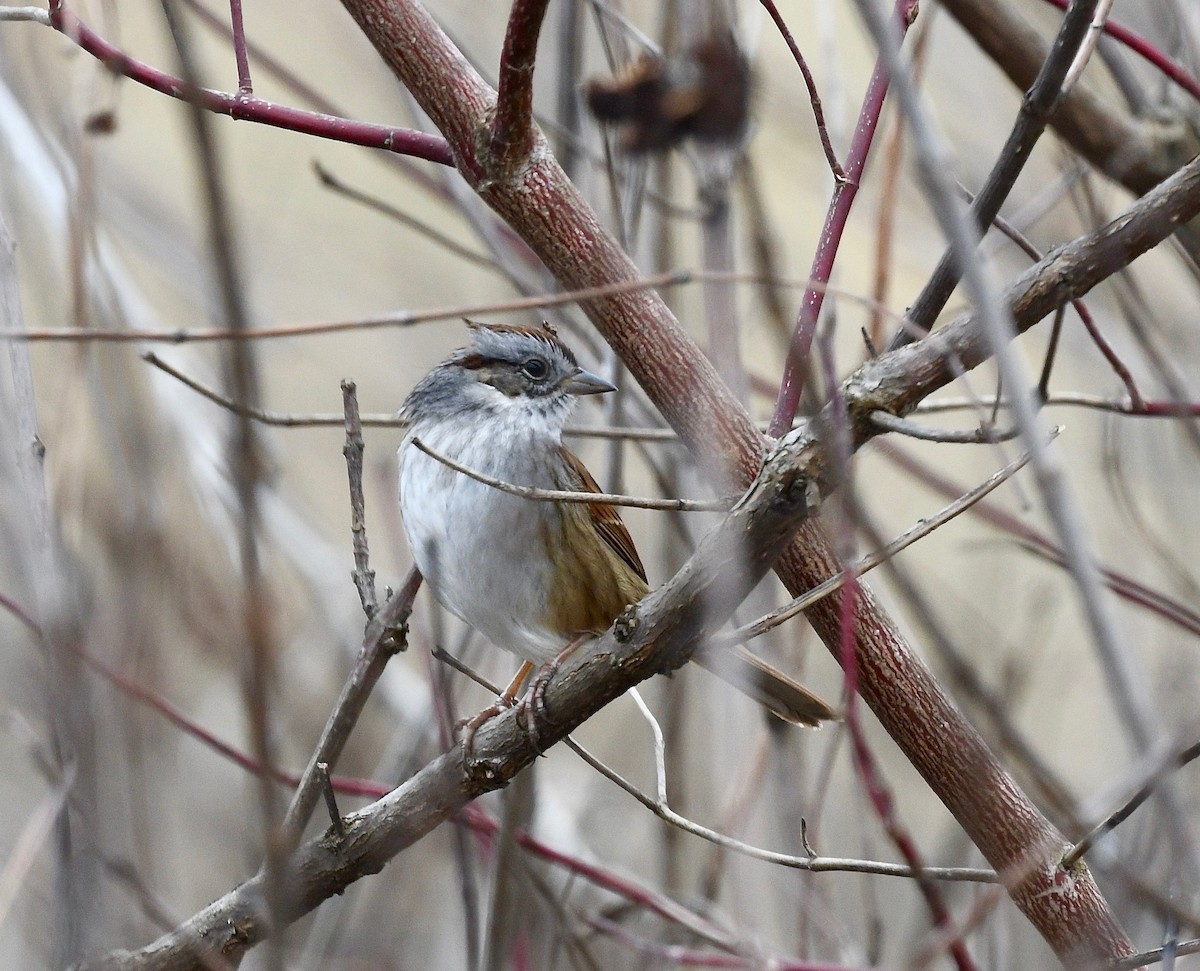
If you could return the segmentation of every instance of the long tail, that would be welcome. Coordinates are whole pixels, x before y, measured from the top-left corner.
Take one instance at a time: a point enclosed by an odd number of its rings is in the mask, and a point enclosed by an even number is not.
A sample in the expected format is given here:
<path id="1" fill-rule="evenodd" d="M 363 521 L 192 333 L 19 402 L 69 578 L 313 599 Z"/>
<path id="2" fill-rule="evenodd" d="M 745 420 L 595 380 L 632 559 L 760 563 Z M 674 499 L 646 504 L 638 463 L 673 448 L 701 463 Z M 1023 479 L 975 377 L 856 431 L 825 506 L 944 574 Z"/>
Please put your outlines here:
<path id="1" fill-rule="evenodd" d="M 787 722 L 810 727 L 819 727 L 821 722 L 836 719 L 839 715 L 827 702 L 773 666 L 753 654 L 741 644 L 734 649 L 700 650 L 693 655 L 692 660 L 711 673 Z"/>

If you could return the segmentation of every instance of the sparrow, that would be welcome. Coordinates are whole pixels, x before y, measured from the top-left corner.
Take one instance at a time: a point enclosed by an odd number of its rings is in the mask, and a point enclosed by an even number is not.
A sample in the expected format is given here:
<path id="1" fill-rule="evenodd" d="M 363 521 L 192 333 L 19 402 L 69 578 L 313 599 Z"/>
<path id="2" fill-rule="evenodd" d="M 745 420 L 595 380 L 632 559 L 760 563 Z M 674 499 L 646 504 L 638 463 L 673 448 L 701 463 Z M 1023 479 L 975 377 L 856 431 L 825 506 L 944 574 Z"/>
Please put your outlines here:
<path id="1" fill-rule="evenodd" d="M 614 385 L 580 367 L 573 352 L 550 330 L 470 322 L 471 345 L 456 351 L 416 383 L 399 412 L 404 436 L 398 452 L 400 505 L 404 528 L 414 561 L 439 603 L 495 645 L 526 661 L 500 701 L 511 706 L 533 665 L 552 666 L 566 650 L 604 632 L 629 605 L 639 602 L 649 591 L 645 570 L 627 529 L 613 505 L 543 502 L 507 493 L 455 470 L 414 445 L 414 440 L 466 468 L 505 482 L 542 489 L 600 493 L 598 485 L 583 463 L 562 444 L 563 428 L 579 396 L 614 392 Z M 827 703 L 741 646 L 701 664 L 790 723 L 814 726 L 835 716 Z"/>

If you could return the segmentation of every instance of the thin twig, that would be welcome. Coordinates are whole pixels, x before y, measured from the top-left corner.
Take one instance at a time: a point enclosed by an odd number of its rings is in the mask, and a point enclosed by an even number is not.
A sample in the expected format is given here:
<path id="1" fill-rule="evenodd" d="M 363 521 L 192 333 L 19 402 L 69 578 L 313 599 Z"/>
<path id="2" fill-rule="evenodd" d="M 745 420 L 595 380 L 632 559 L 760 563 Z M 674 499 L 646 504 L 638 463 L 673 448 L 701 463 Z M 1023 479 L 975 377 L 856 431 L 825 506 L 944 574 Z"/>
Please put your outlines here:
<path id="1" fill-rule="evenodd" d="M 1129 417 L 1163 418 L 1200 417 L 1200 402 L 1176 401 L 1143 401 L 1139 404 L 1129 399 L 1122 400 L 1081 392 L 1057 392 L 1047 395 L 1042 403 L 1046 406 L 1070 406 L 1115 413 Z M 976 399 L 956 398 L 940 398 L 924 402 L 916 408 L 916 412 L 929 414 L 950 411 L 976 408 L 979 403 Z M 983 398 L 988 405 L 995 404 L 1001 407 L 1011 407 L 1010 398 Z"/>
<path id="2" fill-rule="evenodd" d="M 1173 58 L 1140 34 L 1120 23 L 1108 18 L 1103 25 L 1103 31 L 1143 58 L 1196 99 L 1200 101 L 1200 81 L 1180 62 Z M 1069 0 L 1045 0 L 1063 11 L 1068 8 Z"/>
<path id="3" fill-rule="evenodd" d="M 1200 638 L 1200 614 L 1166 595 L 1111 569 L 1102 568 L 1103 580 L 1115 594 L 1130 602 L 1149 610 L 1195 636 Z M 988 502 L 979 502 L 971 511 L 992 525 L 1016 538 L 1027 550 L 1059 566 L 1066 566 L 1064 551 L 1045 535 L 1030 527 L 1018 518 Z M 883 454 L 901 468 L 944 496 L 957 496 L 961 488 L 928 466 L 918 462 L 909 455 L 885 442 L 882 447 Z"/>
<path id="4" fill-rule="evenodd" d="M 798 856 L 771 851 L 742 842 L 692 821 L 672 810 L 666 800 L 661 730 L 651 715 L 648 721 L 655 736 L 655 759 L 659 796 L 650 796 L 600 760 L 568 736 L 565 743 L 590 766 L 614 783 L 665 822 L 695 836 L 744 856 L 789 868 L 813 872 L 852 872 L 906 878 L 915 876 L 909 866 L 865 860 L 819 856 Z M 932 878 L 950 882 L 994 883 L 999 880 L 994 871 L 980 868 L 934 867 L 926 871 Z M 640 703 L 636 691 L 629 695 L 642 708 L 644 717 L 649 713 Z"/>
<path id="5" fill-rule="evenodd" d="M 1074 298 L 1071 303 L 1093 342 L 1124 384 L 1132 402 L 1140 406 L 1142 402 L 1142 397 L 1130 371 L 1100 330 L 1085 302 L 1080 298 Z M 1035 262 L 1041 260 L 1044 254 L 1012 223 L 997 213 L 993 218 L 993 225 L 998 229 Z M 958 186 L 971 202 L 975 197 L 964 186 Z"/>
<path id="6" fill-rule="evenodd" d="M 1022 469 L 1029 462 L 1030 454 L 1024 453 L 976 487 L 965 493 L 931 517 L 923 519 L 882 548 L 855 561 L 850 569 L 859 578 L 969 509 Z M 845 571 L 840 571 L 817 586 L 785 605 L 751 623 L 710 639 L 714 649 L 746 642 L 761 635 L 803 612 L 820 600 L 842 588 L 845 578 Z"/>
<path id="7" fill-rule="evenodd" d="M 503 492 L 531 500 L 588 505 L 600 504 L 677 512 L 716 512 L 729 511 L 731 500 L 654 499 L 613 494 L 551 490 L 513 484 L 469 468 L 435 451 L 418 438 L 412 438 L 412 445 L 422 452 L 453 470 Z"/>
<path id="8" fill-rule="evenodd" d="M 1074 86 L 1090 59 L 1099 41 L 1112 6 L 1112 0 L 1100 0 L 1097 6 L 1090 25 L 1061 84 L 1061 95 L 1065 96 Z"/>
<path id="9" fill-rule="evenodd" d="M 0 7 L 0 21 L 31 21 L 47 26 L 51 24 L 49 12 L 44 8 L 28 6 L 22 7 Z"/>
<path id="10" fill-rule="evenodd" d="M 240 95 L 251 95 L 253 90 L 248 57 L 242 7 L 242 0 L 230 0 L 230 25 L 238 77 L 238 91 Z"/>
<path id="11" fill-rule="evenodd" d="M 757 947 L 753 953 L 717 953 L 702 951 L 679 944 L 669 944 L 647 939 L 634 933 L 616 921 L 594 914 L 585 914 L 582 918 L 589 926 L 642 954 L 647 962 L 646 966 L 657 968 L 676 967 L 756 970 L 766 968 L 776 971 L 857 971 L 853 966 L 842 964 L 830 964 L 806 960 L 784 958 L 777 955 L 764 955 Z"/>
<path id="12" fill-rule="evenodd" d="M 1162 962 L 1171 954 L 1178 956 L 1182 956 L 1200 953 L 1200 940 L 1189 940 L 1142 952 L 1117 960 L 1106 966 L 1113 971 L 1136 971 L 1149 965 Z"/>
<path id="13" fill-rule="evenodd" d="M 326 807 L 329 815 L 334 832 L 339 840 L 345 837 L 344 821 L 337 804 L 336 797 L 329 773 L 329 766 L 323 762 L 318 762 L 316 766 Z"/>
<path id="14" fill-rule="evenodd" d="M 405 624 L 421 582 L 421 574 L 414 568 L 409 573 L 400 589 L 389 598 L 368 622 L 364 643 L 355 665 L 333 708 L 289 806 L 282 827 L 289 849 L 297 844 L 320 798 L 321 782 L 317 763 L 335 766 L 372 690 L 391 656 L 405 647 L 407 630 Z"/>
<path id="15" fill-rule="evenodd" d="M 352 545 L 355 567 L 352 575 L 363 609 L 369 622 L 377 608 L 375 573 L 369 566 L 369 554 L 365 523 L 365 503 L 363 487 L 363 458 L 365 446 L 362 435 L 362 426 L 359 414 L 355 382 L 347 379 L 340 382 L 343 397 L 346 440 L 343 451 L 347 467 L 351 516 Z"/>
<path id="16" fill-rule="evenodd" d="M 1100 838 L 1110 832 L 1131 816 L 1134 811 L 1146 801 L 1161 781 L 1171 772 L 1183 767 L 1200 756 L 1200 743 L 1196 743 L 1173 755 L 1155 768 L 1149 778 L 1139 786 L 1136 791 L 1117 808 L 1097 824 L 1068 851 L 1061 864 L 1065 868 L 1071 868 L 1091 849 Z"/>
<path id="17" fill-rule="evenodd" d="M 364 191 L 355 188 L 344 182 L 318 161 L 314 160 L 312 166 L 322 185 L 332 191 L 379 213 L 416 231 L 446 251 L 488 271 L 499 273 L 505 272 L 494 259 L 461 244 L 437 228 Z"/>
<path id="18" fill-rule="evenodd" d="M 817 130 L 828 165 L 836 182 L 846 181 L 847 176 L 833 148 L 825 121 L 821 98 L 817 90 L 815 80 L 791 32 L 773 0 L 760 0 L 785 41 L 803 77 L 808 93 Z"/>
<path id="19" fill-rule="evenodd" d="M 335 413 L 282 413 L 259 408 L 249 408 L 232 400 L 175 368 L 152 352 L 145 352 L 142 358 L 217 405 L 233 412 L 246 415 L 272 427 L 301 427 L 344 426 L 344 415 Z M 1117 400 L 1081 392 L 1058 392 L 1046 396 L 1043 406 L 1078 407 L 1115 413 L 1128 417 L 1157 418 L 1200 417 L 1200 402 L 1143 401 L 1140 406 L 1129 400 Z M 627 426 L 581 426 L 566 428 L 564 434 L 576 437 L 651 442 L 679 442 L 679 435 L 673 429 Z M 982 398 L 941 398 L 920 403 L 913 413 L 932 414 L 961 410 L 977 410 L 982 406 L 994 408 L 1008 406 L 1008 398 L 990 396 Z M 401 427 L 401 420 L 394 414 L 368 414 L 361 416 L 362 427 Z"/>
<path id="20" fill-rule="evenodd" d="M 971 206 L 970 218 L 978 231 L 991 225 L 1029 158 L 1062 95 L 1063 80 L 1088 30 L 1099 0 L 1075 0 L 1061 25 L 1052 48 L 1031 88 L 1022 101 L 1017 117 L 987 179 Z M 955 243 L 948 248 L 907 314 L 908 326 L 898 330 L 891 344 L 893 348 L 905 344 L 916 334 L 929 331 L 964 272 L 964 262 L 974 250 L 973 244 L 969 252 Z"/>
<path id="21" fill-rule="evenodd" d="M 329 139 L 415 157 L 453 167 L 454 161 L 445 138 L 417 131 L 350 120 L 273 103 L 257 97 L 189 86 L 181 79 L 135 59 L 95 33 L 59 0 L 50 3 L 46 22 L 65 37 L 96 58 L 111 70 L 149 88 L 171 97 L 192 100 L 207 111 Z"/>
<path id="22" fill-rule="evenodd" d="M 932 442 L 966 444 L 993 444 L 1011 440 L 1018 437 L 1020 433 L 1016 428 L 1000 430 L 983 426 L 970 430 L 943 429 L 914 422 L 877 409 L 869 414 L 869 419 L 884 431 L 897 433 L 908 437 Z"/>
<path id="23" fill-rule="evenodd" d="M 240 335 L 227 330 L 189 331 L 185 329 L 167 330 L 151 330 L 91 331 L 91 339 L 102 342 L 159 342 L 177 344 L 192 342 L 297 337 L 385 327 L 405 327 L 433 321 L 539 309 L 593 300 L 618 294 L 687 284 L 701 278 L 695 271 L 679 270 L 653 276 L 584 288 L 559 294 L 543 294 L 472 306 L 458 306 L 427 311 L 404 311 L 347 321 L 339 321 L 259 329 Z M 87 342 L 80 336 L 89 332 L 75 329 L 59 328 L 28 331 L 0 331 L 0 338 L 13 340 Z"/>

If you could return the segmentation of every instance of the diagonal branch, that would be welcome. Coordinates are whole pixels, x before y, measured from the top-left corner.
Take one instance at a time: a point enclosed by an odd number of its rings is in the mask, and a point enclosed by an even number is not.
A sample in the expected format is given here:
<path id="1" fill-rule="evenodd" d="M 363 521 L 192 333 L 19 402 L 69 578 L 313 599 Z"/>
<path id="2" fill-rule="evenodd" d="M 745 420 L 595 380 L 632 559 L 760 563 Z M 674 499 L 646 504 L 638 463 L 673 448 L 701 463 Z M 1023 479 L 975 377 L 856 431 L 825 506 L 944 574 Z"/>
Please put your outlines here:
<path id="1" fill-rule="evenodd" d="M 1136 195 L 1144 193 L 1170 175 L 1196 153 L 1197 136 L 1186 130 L 1186 123 L 1164 124 L 1161 118 L 1137 119 L 1109 104 L 1082 79 L 1060 100 L 1049 123 L 1059 137 L 1092 166 Z M 943 6 L 1020 90 L 1030 88 L 1049 51 L 1038 31 L 1010 4 L 1000 4 L 985 0 L 944 0 Z M 1179 237 L 1194 259 L 1200 254 L 1200 228 L 1181 224 Z"/>
<path id="2" fill-rule="evenodd" d="M 986 231 L 997 216 L 1044 130 L 1055 107 L 1061 99 L 1064 80 L 1089 29 L 1099 0 L 1075 0 L 1063 21 L 1054 43 L 1023 100 L 1016 120 L 983 187 L 972 202 L 971 216 L 981 231 Z M 947 249 L 907 315 L 910 326 L 899 329 L 894 344 L 906 343 L 918 333 L 929 330 L 955 288 L 961 275 L 958 262 L 952 249 Z"/>
<path id="3" fill-rule="evenodd" d="M 387 151 L 448 165 L 454 164 L 444 139 L 418 131 L 357 121 L 279 104 L 255 96 L 246 87 L 233 94 L 189 85 L 184 80 L 134 58 L 97 34 L 60 0 L 50 3 L 46 22 L 106 66 L 111 71 L 173 98 L 192 100 L 207 111 L 329 139 Z"/>
<path id="4" fill-rule="evenodd" d="M 677 575 L 628 612 L 584 656 L 571 660 L 547 687 L 543 706 L 511 708 L 484 725 L 474 739 L 473 756 L 481 771 L 466 772 L 461 747 L 455 746 L 378 802 L 345 818 L 345 836 L 329 833 L 301 845 L 288 863 L 289 893 L 271 912 L 288 924 L 364 876 L 379 871 L 386 862 L 482 794 L 501 787 L 582 722 L 641 681 L 684 665 L 699 640 L 722 624 L 751 589 L 765 575 L 800 523 L 819 507 L 816 477 L 822 452 L 811 435 L 798 433 L 773 453 L 742 500 L 704 540 Z M 266 887 L 261 873 L 140 952 L 117 952 L 97 961 L 78 965 L 74 971 L 192 971 L 214 954 L 235 962 L 246 949 L 267 938 L 271 930 L 262 903 Z M 536 719 L 536 734 L 530 734 L 529 718 Z"/>

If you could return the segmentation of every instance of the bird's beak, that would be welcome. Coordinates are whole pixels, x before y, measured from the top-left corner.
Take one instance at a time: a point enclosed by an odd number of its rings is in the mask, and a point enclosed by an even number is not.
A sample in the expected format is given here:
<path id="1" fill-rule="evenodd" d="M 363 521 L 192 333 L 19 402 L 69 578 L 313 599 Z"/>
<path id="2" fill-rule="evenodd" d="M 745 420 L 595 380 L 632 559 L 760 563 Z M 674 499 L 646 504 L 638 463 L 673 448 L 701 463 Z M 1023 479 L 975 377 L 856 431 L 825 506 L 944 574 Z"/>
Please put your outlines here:
<path id="1" fill-rule="evenodd" d="M 563 386 L 566 391 L 575 395 L 587 395 L 611 392 L 617 390 L 613 384 L 587 371 L 580 369 L 578 372 L 564 382 Z"/>

